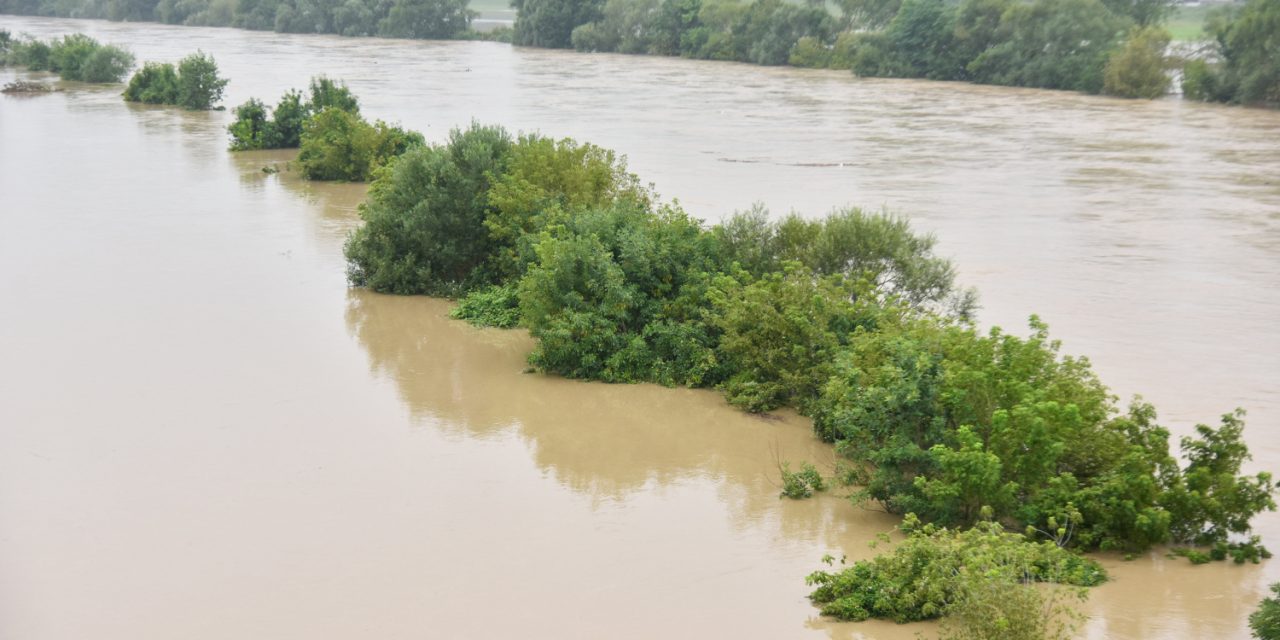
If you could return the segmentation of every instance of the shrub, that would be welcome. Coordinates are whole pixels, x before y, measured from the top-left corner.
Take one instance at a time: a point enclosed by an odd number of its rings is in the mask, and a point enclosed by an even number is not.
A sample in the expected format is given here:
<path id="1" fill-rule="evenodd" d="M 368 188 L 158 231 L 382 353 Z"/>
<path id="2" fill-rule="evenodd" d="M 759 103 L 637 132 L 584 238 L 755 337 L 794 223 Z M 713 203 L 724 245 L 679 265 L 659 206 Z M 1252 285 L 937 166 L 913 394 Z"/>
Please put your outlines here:
<path id="1" fill-rule="evenodd" d="M 376 169 L 412 147 L 425 144 L 421 134 L 407 131 L 380 121 L 370 124 L 355 114 L 333 107 L 325 109 L 308 120 L 303 131 L 298 162 L 306 178 L 317 180 L 368 181 Z"/>
<path id="2" fill-rule="evenodd" d="M 345 111 L 354 115 L 359 115 L 359 100 L 341 80 L 334 80 L 322 75 L 312 78 L 309 87 L 310 98 L 307 107 L 308 111 L 313 114 L 317 114 L 329 108 Z"/>
<path id="3" fill-rule="evenodd" d="M 1256 609 L 1249 617 L 1249 625 L 1255 637 L 1261 640 L 1280 640 L 1280 583 L 1272 584 L 1270 589 L 1274 595 L 1261 601 Z"/>
<path id="4" fill-rule="evenodd" d="M 35 71 L 44 70 L 57 72 L 65 80 L 99 83 L 118 82 L 133 64 L 134 56 L 126 50 L 113 45 L 104 45 L 83 34 L 71 34 L 47 43 L 35 40 L 10 44 L 10 51 L 6 57 L 10 63 L 28 68 Z"/>
<path id="5" fill-rule="evenodd" d="M 488 260 L 492 244 L 483 224 L 489 209 L 487 196 L 491 178 L 501 172 L 512 144 L 511 136 L 501 127 L 484 127 L 474 124 L 466 130 L 452 130 L 447 145 L 418 147 L 407 152 L 385 171 L 381 172 L 370 186 L 369 198 L 359 212 L 365 223 L 348 240 L 345 247 L 350 282 L 381 292 L 404 294 L 458 294 L 475 285 L 489 283 L 477 270 Z"/>
<path id="6" fill-rule="evenodd" d="M 1154 99 L 1163 95 L 1168 91 L 1171 81 L 1166 71 L 1167 63 L 1164 55 L 1171 38 L 1169 32 L 1159 27 L 1149 27 L 1132 31 L 1126 44 L 1111 55 L 1104 72 L 1104 92 L 1117 97 Z"/>
<path id="7" fill-rule="evenodd" d="M 219 78 L 217 64 L 212 57 L 202 52 L 197 52 L 182 59 L 177 66 L 178 86 L 177 105 L 189 110 L 210 110 L 221 100 L 224 89 L 229 80 Z"/>
<path id="8" fill-rule="evenodd" d="M 110 45 L 104 45 L 96 49 L 82 64 L 79 73 L 80 79 L 85 82 L 98 83 L 108 83 L 119 82 L 133 65 L 134 61 L 134 56 L 124 49 Z"/>
<path id="9" fill-rule="evenodd" d="M 845 620 L 886 619 L 901 623 L 937 618 L 955 612 L 955 607 L 969 610 L 989 599 L 974 590 L 985 583 L 1001 582 L 1025 588 L 1038 581 L 1085 587 L 1099 585 L 1107 580 L 1106 572 L 1096 563 L 1048 542 L 1033 543 L 1016 534 L 1006 533 L 997 523 L 985 522 L 963 531 L 924 525 L 909 514 L 902 525 L 908 536 L 892 552 L 862 561 L 837 572 L 818 571 L 807 577 L 806 582 L 816 588 L 809 597 L 821 607 L 822 613 Z M 1019 619 L 1025 619 L 1025 612 L 1019 612 Z"/>
<path id="10" fill-rule="evenodd" d="M 132 76 L 123 94 L 126 101 L 153 104 L 177 104 L 179 89 L 178 77 L 174 65 L 167 63 L 156 63 L 148 62 Z"/>
<path id="11" fill-rule="evenodd" d="M 476 326 L 483 327 L 514 328 L 519 324 L 518 289 L 513 283 L 474 290 L 461 299 L 458 305 L 450 313 L 450 317 L 465 320 Z"/>
<path id="12" fill-rule="evenodd" d="M 815 492 L 824 491 L 827 487 L 826 482 L 813 464 L 807 462 L 802 464 L 800 471 L 792 472 L 788 463 L 784 462 L 780 465 L 780 473 L 783 485 L 780 497 L 785 497 L 793 499 L 801 499 L 811 497 Z"/>

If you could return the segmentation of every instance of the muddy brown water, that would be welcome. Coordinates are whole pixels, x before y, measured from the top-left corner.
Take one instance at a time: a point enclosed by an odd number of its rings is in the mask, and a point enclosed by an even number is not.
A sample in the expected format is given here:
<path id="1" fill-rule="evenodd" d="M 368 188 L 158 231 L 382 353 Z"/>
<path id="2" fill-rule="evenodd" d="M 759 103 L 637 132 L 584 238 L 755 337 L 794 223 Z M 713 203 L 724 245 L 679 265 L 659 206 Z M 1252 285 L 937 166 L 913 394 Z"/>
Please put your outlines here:
<path id="1" fill-rule="evenodd" d="M 522 373 L 529 340 L 520 333 L 474 329 L 446 318 L 447 303 L 347 290 L 341 254 L 363 187 L 313 184 L 261 171 L 288 154 L 225 152 L 228 115 L 124 105 L 116 87 L 65 86 L 57 95 L 0 99 L 0 639 L 95 638 L 909 638 L 930 626 L 831 622 L 815 614 L 802 579 L 826 553 L 859 558 L 894 519 L 829 496 L 802 502 L 777 500 L 776 460 L 832 462 L 796 415 L 764 420 L 733 411 L 712 392 L 581 383 Z M 515 49 L 503 45 L 351 39 L 2 16 L 0 28 L 46 36 L 79 31 L 129 46 L 144 60 L 174 60 L 197 47 L 213 54 L 231 81 L 226 104 L 277 95 L 321 72 L 347 79 L 371 116 L 400 121 L 436 140 L 472 119 L 593 141 L 628 154 L 634 171 L 708 221 L 755 201 L 816 215 L 843 204 L 889 207 L 938 235 L 966 281 L 982 289 L 982 321 L 1020 330 L 1030 312 L 1042 314 L 1069 352 L 1087 354 L 1119 395 L 1144 394 L 1179 435 L 1237 405 L 1248 409 L 1255 468 L 1280 468 L 1280 113 L 1164 101 L 1128 102 L 1073 94 L 909 81 L 859 81 L 841 73 Z M 1094 638 L 1246 638 L 1245 616 L 1280 573 L 1280 564 L 1193 567 L 1154 553 L 1132 562 L 1103 558 L 1116 579 L 1092 592 L 1086 636 Z M 1257 524 L 1273 547 L 1280 546 L 1280 519 L 1271 514 Z M 0 68 L 0 82 L 38 76 Z"/>

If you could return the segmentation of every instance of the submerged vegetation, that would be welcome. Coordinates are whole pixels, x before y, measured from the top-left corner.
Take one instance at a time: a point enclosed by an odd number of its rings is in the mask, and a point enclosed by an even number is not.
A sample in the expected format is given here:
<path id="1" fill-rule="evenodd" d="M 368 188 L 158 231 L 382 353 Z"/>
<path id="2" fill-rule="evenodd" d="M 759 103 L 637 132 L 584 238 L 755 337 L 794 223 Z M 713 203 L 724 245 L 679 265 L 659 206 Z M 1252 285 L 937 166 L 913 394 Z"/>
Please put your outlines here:
<path id="1" fill-rule="evenodd" d="M 31 38 L 15 39 L 6 31 L 0 31 L 0 63 L 25 67 L 32 71 L 48 71 L 58 73 L 63 80 L 96 83 L 118 83 L 134 64 L 134 56 L 127 50 L 118 46 L 101 43 L 85 34 L 73 34 L 44 41 Z"/>
<path id="2" fill-rule="evenodd" d="M 189 110 L 211 110 L 220 100 L 228 80 L 219 77 L 216 63 L 212 57 L 202 52 L 197 52 L 182 59 L 176 67 L 170 63 L 146 63 L 130 80 L 123 95 L 126 101 L 180 106 Z"/>
<path id="3" fill-rule="evenodd" d="M 528 360 L 536 369 L 573 378 L 719 388 L 730 402 L 751 412 L 790 406 L 813 418 L 818 435 L 837 446 L 862 487 L 856 498 L 933 524 L 962 530 L 988 521 L 1025 539 L 1066 549 L 1136 551 L 1167 543 L 1233 550 L 1219 555 L 1254 561 L 1266 554 L 1248 528 L 1253 514 L 1275 508 L 1271 474 L 1241 475 L 1247 457 L 1241 411 L 1225 415 L 1219 427 L 1202 426 L 1181 442 L 1182 464 L 1170 449 L 1169 432 L 1156 423 L 1155 409 L 1137 399 L 1123 412 L 1084 358 L 1066 357 L 1034 316 L 1029 337 L 975 330 L 969 318 L 975 295 L 957 286 L 951 264 L 933 253 L 933 240 L 892 215 L 844 208 L 815 221 L 794 214 L 775 221 L 761 207 L 734 215 L 708 230 L 674 204 L 662 203 L 612 152 L 587 144 L 532 135 L 513 136 L 499 127 L 473 125 L 442 144 L 412 148 L 376 177 L 361 213 L 366 224 L 353 234 L 346 247 L 351 283 L 388 293 L 461 296 L 454 316 L 496 326 L 522 325 L 538 341 Z"/>
<path id="4" fill-rule="evenodd" d="M 1093 550 L 1142 551 L 1161 544 L 1189 545 L 1208 558 L 1255 562 L 1269 555 L 1249 532 L 1252 515 L 1275 508 L 1271 474 L 1241 474 L 1248 456 L 1239 410 L 1181 440 L 1181 464 L 1151 406 L 1136 398 L 1124 412 L 1084 359 L 1063 355 L 1044 324 L 1032 317 L 1029 337 L 978 331 L 970 320 L 976 296 L 956 284 L 953 265 L 934 253 L 934 241 L 895 216 L 848 208 L 813 221 L 794 214 L 775 220 L 757 206 L 708 229 L 628 173 L 623 157 L 593 145 L 474 124 L 441 144 L 412 147 L 376 175 L 360 214 L 365 221 L 345 247 L 351 283 L 385 293 L 460 296 L 454 316 L 487 326 L 524 326 L 537 341 L 529 360 L 535 369 L 572 378 L 718 388 L 735 405 L 752 412 L 790 406 L 813 418 L 817 435 L 834 444 L 861 488 L 853 498 L 905 516 L 912 534 L 896 554 L 811 577 L 826 612 L 848 618 L 922 619 L 953 613 L 952 637 L 980 637 L 990 607 L 1018 607 L 998 614 L 1043 636 L 1062 632 L 1054 620 L 1028 613 L 1067 606 L 1056 594 L 1006 590 L 1039 580 L 1086 586 L 1103 580 L 1102 571 L 1076 553 Z M 783 496 L 806 497 L 826 485 L 813 467 L 782 468 Z"/>
<path id="5" fill-rule="evenodd" d="M 342 82 L 319 76 L 312 79 L 306 101 L 301 92 L 294 90 L 286 92 L 272 111 L 255 98 L 235 108 L 235 120 L 228 128 L 231 138 L 230 149 L 234 151 L 285 148 L 301 148 L 297 162 L 304 176 L 315 180 L 366 181 L 390 159 L 425 143 L 421 134 L 379 121 L 371 123 L 360 117 L 359 100 Z"/>

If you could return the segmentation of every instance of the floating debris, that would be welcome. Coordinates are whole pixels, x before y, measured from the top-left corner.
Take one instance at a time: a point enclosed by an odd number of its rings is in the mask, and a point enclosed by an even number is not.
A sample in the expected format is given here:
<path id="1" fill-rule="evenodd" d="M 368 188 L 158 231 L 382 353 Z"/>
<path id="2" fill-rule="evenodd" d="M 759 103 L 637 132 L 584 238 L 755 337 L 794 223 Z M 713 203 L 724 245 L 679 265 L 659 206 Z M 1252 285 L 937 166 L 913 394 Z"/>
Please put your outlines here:
<path id="1" fill-rule="evenodd" d="M 0 89 L 0 93 L 10 94 L 19 93 L 48 93 L 56 91 L 52 86 L 43 83 L 24 81 L 20 81 L 11 82 L 4 85 L 3 89 Z"/>

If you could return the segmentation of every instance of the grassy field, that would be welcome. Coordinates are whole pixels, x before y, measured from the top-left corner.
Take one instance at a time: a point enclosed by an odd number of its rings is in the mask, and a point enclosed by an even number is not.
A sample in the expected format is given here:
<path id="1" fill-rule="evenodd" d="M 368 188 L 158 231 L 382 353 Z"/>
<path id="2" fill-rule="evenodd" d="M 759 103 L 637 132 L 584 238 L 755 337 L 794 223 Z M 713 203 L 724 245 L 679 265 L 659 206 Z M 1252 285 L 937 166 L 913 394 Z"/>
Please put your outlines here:
<path id="1" fill-rule="evenodd" d="M 1195 41 L 1205 39 L 1204 24 L 1208 14 L 1223 5 L 1219 4 L 1191 6 L 1179 6 L 1170 18 L 1166 26 L 1172 35 L 1174 41 Z"/>
<path id="2" fill-rule="evenodd" d="M 509 0 L 471 0 L 469 4 L 471 9 L 482 12 L 505 11 L 511 11 L 511 5 Z"/>

